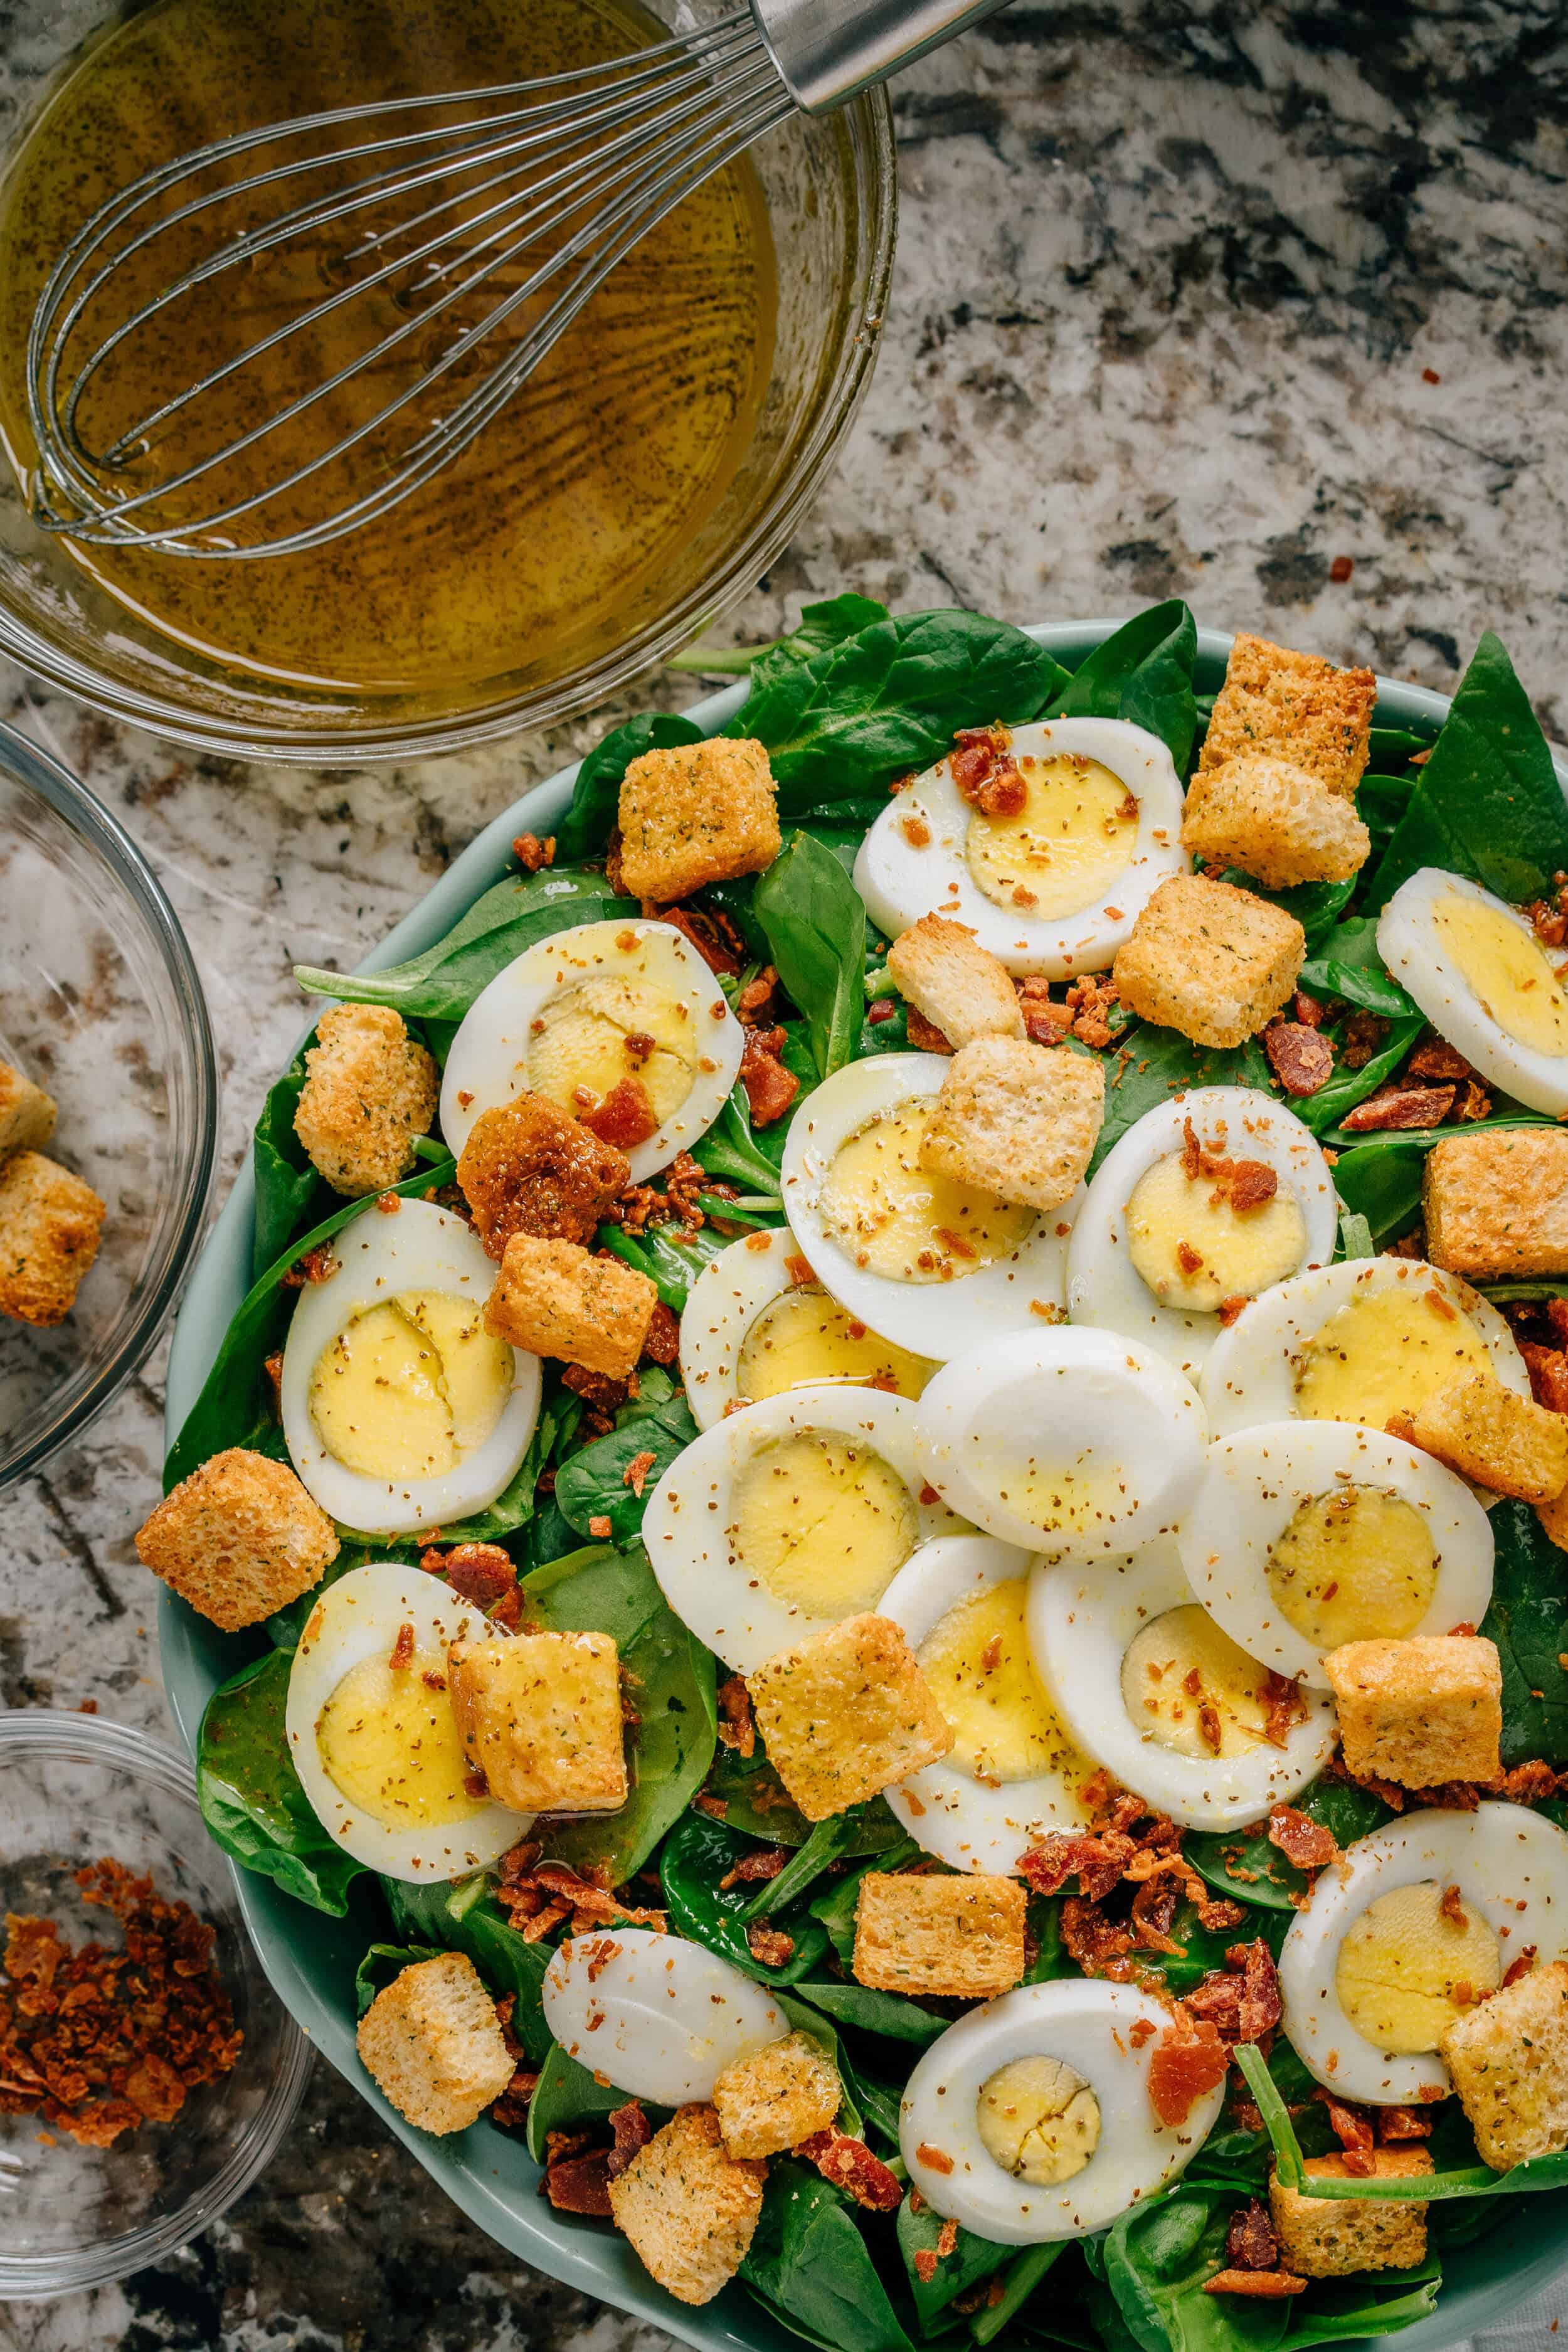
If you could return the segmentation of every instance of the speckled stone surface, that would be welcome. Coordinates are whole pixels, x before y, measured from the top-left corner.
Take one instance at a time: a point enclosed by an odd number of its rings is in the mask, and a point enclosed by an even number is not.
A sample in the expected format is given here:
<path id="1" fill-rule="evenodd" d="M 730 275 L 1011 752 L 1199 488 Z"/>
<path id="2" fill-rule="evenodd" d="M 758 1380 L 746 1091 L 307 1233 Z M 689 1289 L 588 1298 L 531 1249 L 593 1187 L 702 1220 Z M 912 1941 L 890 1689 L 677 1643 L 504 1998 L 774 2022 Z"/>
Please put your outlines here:
<path id="1" fill-rule="evenodd" d="M 1016 3 L 1002 18 L 910 74 L 899 92 L 903 218 L 896 294 L 877 380 L 834 479 L 784 556 L 725 626 L 737 640 L 772 637 L 805 598 L 851 586 L 907 608 L 956 601 L 1021 620 L 1121 613 L 1180 592 L 1205 622 L 1262 632 L 1447 689 L 1485 624 L 1500 628 L 1553 733 L 1568 734 L 1568 448 L 1560 421 L 1568 340 L 1568 22 L 1556 0 L 1439 0 L 1417 9 L 1382 0 L 1117 0 L 1050 7 Z M 694 681 L 668 674 L 573 727 L 421 766 L 321 774 L 194 760 L 94 718 L 0 674 L 0 709 L 88 778 L 147 848 L 187 927 L 208 992 L 225 1074 L 223 1181 L 234 1173 L 264 1089 L 304 1022 L 289 965 L 357 961 L 488 818 L 634 707 L 692 699 Z M 0 2311 L 0 2340 L 39 2352 L 157 2347 L 562 2347 L 604 2352 L 642 2331 L 516 2266 L 450 2207 L 350 2092 L 321 2069 L 300 2122 L 267 2179 L 187 2253 L 101 2296 Z M 162 1358 L 89 1437 L 9 1504 L 0 1561 L 0 1689 L 8 1706 L 98 1704 L 121 1720 L 163 1726 L 146 1582 L 131 1540 L 158 1486 Z M 1489 2345 L 1545 2346 L 1552 2312 L 1535 2308 Z"/>

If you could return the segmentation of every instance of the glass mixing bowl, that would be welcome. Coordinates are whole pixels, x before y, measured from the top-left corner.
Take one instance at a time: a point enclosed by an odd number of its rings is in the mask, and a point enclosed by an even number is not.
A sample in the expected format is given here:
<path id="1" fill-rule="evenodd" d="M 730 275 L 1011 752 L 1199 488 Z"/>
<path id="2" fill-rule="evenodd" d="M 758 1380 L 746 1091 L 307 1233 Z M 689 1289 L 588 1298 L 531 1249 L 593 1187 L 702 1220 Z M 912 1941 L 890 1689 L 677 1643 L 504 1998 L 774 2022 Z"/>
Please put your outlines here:
<path id="1" fill-rule="evenodd" d="M 664 575 L 651 602 L 626 614 L 625 638 L 568 676 L 548 680 L 519 670 L 447 691 L 363 696 L 282 685 L 222 667 L 149 627 L 102 592 L 47 534 L 37 531 L 8 472 L 0 487 L 0 648 L 38 677 L 102 711 L 200 751 L 303 762 L 386 760 L 438 752 L 558 719 L 603 698 L 711 623 L 765 572 L 823 481 L 870 378 L 890 274 L 897 210 L 890 109 L 880 90 L 823 120 L 795 116 L 752 152 L 773 235 L 779 287 L 773 372 L 753 439 L 729 490 Z M 10 153 L 44 95 L 88 42 L 114 27 L 100 0 L 18 0 L 0 59 L 0 111 Z M 722 0 L 652 0 L 654 12 L 677 29 L 711 21 L 728 12 Z M 193 129 L 193 138 L 218 132 L 216 124 Z"/>

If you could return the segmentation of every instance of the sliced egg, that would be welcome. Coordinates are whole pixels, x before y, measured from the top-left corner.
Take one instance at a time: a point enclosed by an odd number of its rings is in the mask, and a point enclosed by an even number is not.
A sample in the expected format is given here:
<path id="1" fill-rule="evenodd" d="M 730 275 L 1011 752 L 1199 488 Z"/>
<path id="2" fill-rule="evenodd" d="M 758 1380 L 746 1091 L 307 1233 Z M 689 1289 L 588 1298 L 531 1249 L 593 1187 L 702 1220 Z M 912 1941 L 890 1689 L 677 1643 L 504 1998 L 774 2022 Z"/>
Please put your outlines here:
<path id="1" fill-rule="evenodd" d="M 1303 1789 L 1326 1762 L 1335 1741 L 1335 1711 L 1327 1697 L 1302 1694 L 1305 1718 L 1269 1737 L 1276 1699 L 1268 1671 L 1246 1654 L 1196 1601 L 1168 1538 L 1127 1559 L 1085 1570 L 1062 1562 L 1040 1564 L 1030 1581 L 1028 1619 L 1034 1654 L 1061 1721 L 1088 1758 L 1184 1826 L 1213 1832 L 1251 1822 Z"/>
<path id="2" fill-rule="evenodd" d="M 288 1748 L 311 1809 L 330 1836 L 357 1860 L 380 1874 L 404 1880 L 452 1879 L 490 1864 L 523 1835 L 531 1818 L 471 1792 L 470 1768 L 446 1690 L 447 1653 L 451 1643 L 498 1630 L 440 1580 L 408 1564 L 376 1562 L 349 1572 L 326 1588 L 308 1617 L 291 1664 L 286 1706 Z"/>
<path id="3" fill-rule="evenodd" d="M 526 1452 L 537 1421 L 541 1391 L 540 1360 L 493 1338 L 484 1329 L 483 1312 L 496 1270 L 465 1221 L 427 1202 L 403 1199 L 393 1214 L 370 1208 L 339 1234 L 331 1246 L 337 1264 L 325 1279 L 302 1286 L 285 1342 L 280 1384 L 282 1426 L 291 1462 L 312 1497 L 338 1522 L 368 1535 L 387 1536 L 457 1522 L 486 1508 L 510 1483 Z"/>
<path id="4" fill-rule="evenodd" d="M 1107 968 L 1158 882 L 1187 866 L 1179 841 L 1184 796 L 1170 753 L 1159 738 L 1124 721 L 1080 717 L 1012 730 L 1011 751 L 1024 805 L 1008 815 L 985 816 L 962 796 L 946 758 L 919 776 L 877 817 L 858 853 L 853 877 L 875 922 L 893 938 L 933 910 L 963 924 L 1013 972 L 1062 980 Z"/>
<path id="5" fill-rule="evenodd" d="M 912 2185 L 937 2212 L 996 2242 L 1020 2244 L 1080 2237 L 1098 2231 L 1176 2178 L 1201 2147 L 1224 2104 L 1223 2082 L 1198 2098 L 1179 2127 L 1161 2123 L 1149 2095 L 1152 2055 L 1173 2021 L 1168 2007 L 1134 1986 L 1091 1979 L 1063 1979 L 1018 1988 L 963 2017 L 924 2053 L 910 2077 L 900 2104 L 900 2148 Z"/>
<path id="6" fill-rule="evenodd" d="M 790 2023 L 759 1985 L 716 1954 L 668 1934 L 634 1927 L 563 1940 L 552 1958 L 542 1984 L 542 2007 L 552 2035 L 576 2063 L 633 2096 L 669 2107 L 710 2098 L 716 2077 L 725 2067 L 786 2036 Z"/>
<path id="7" fill-rule="evenodd" d="M 1457 1047 L 1486 1078 L 1531 1108 L 1557 1117 L 1568 1114 L 1568 991 L 1529 919 L 1475 881 L 1430 866 L 1413 875 L 1391 898 L 1377 923 L 1377 949 L 1392 973 L 1445 1039 Z"/>
<path id="8" fill-rule="evenodd" d="M 1213 1444 L 1193 1506 L 1179 1532 L 1180 1556 L 1195 1595 L 1247 1654 L 1288 1677 L 1324 1688 L 1323 1654 L 1351 1641 L 1445 1633 L 1459 1623 L 1479 1624 L 1492 1591 L 1493 1540 L 1486 1513 L 1462 1480 L 1419 1449 L 1363 1426 L 1333 1422 L 1281 1421 L 1253 1426 Z"/>
<path id="9" fill-rule="evenodd" d="M 444 1075 L 440 1108 L 442 1133 L 452 1150 L 460 1152 L 479 1113 L 528 1090 L 542 1095 L 577 1117 L 595 1108 L 624 1082 L 640 1087 L 658 1128 L 627 1153 L 633 1182 L 646 1181 L 701 1137 L 718 1118 L 736 1080 L 745 1038 L 712 971 L 682 933 L 668 922 L 636 919 L 581 924 L 533 944 L 496 976 L 470 1006 L 452 1043 Z"/>
<path id="10" fill-rule="evenodd" d="M 1413 2104 L 1452 2088 L 1437 2047 L 1440 2036 L 1479 1998 L 1497 1989 L 1511 1962 L 1533 1946 L 1542 1964 L 1568 1953 L 1568 1836 L 1542 1815 L 1520 1805 L 1484 1801 L 1473 1813 L 1430 1809 L 1355 1841 L 1336 1867 L 1323 1871 L 1285 1938 L 1279 1962 L 1285 2033 L 1314 2077 L 1346 2098 L 1377 2104 Z"/>
<path id="11" fill-rule="evenodd" d="M 1298 1118 L 1261 1091 L 1224 1086 L 1193 1089 L 1146 1113 L 1121 1139 L 1094 1173 L 1068 1247 L 1068 1303 L 1071 1319 L 1120 1332 L 1154 1347 L 1194 1380 L 1223 1328 L 1219 1308 L 1331 1260 L 1337 1237 L 1337 1202 L 1331 1171 L 1318 1141 Z M 1275 1187 L 1266 1199 L 1249 1201 L 1266 1180 L 1247 1176 L 1247 1162 L 1269 1172 Z M 1242 1166 L 1239 1178 L 1218 1171 L 1219 1160 Z"/>

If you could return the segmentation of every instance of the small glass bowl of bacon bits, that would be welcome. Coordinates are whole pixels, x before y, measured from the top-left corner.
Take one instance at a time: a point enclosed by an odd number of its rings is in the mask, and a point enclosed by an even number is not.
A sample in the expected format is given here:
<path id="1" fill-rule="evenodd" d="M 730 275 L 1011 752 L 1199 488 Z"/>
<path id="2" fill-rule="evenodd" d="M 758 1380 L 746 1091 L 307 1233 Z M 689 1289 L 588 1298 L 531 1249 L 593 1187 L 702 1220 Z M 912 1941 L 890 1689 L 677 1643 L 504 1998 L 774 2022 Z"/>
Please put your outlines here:
<path id="1" fill-rule="evenodd" d="M 204 1835 L 191 1768 L 142 1733 L 86 1715 L 21 1710 L 0 1717 L 0 2300 L 39 2298 L 110 2284 L 174 2251 L 223 2213 L 266 2166 L 293 2116 L 309 2074 L 309 2045 L 264 1979 L 240 1923 L 230 1865 Z"/>

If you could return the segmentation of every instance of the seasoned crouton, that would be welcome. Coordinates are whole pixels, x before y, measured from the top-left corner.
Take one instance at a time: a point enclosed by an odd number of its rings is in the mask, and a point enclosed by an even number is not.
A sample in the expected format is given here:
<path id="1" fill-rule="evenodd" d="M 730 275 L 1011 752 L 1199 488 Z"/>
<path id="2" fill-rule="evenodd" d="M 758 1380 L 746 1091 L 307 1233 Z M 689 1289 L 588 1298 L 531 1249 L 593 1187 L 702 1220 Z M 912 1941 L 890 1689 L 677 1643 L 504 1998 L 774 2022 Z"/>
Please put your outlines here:
<path id="1" fill-rule="evenodd" d="M 689 2105 L 680 2108 L 608 2186 L 613 2219 L 658 2284 L 684 2304 L 705 2305 L 734 2275 L 748 2250 L 760 2216 L 766 2168 L 761 2161 L 735 2158 L 724 2150 L 718 2116 L 710 2105 Z"/>
<path id="2" fill-rule="evenodd" d="M 597 1632 L 534 1632 L 498 1639 L 456 1642 L 447 1652 L 447 1692 L 466 1753 L 499 1803 L 524 1812 L 577 1813 L 609 1811 L 625 1803 L 627 1789 L 617 1651 L 612 1637 Z"/>
<path id="3" fill-rule="evenodd" d="M 754 1715 L 771 1761 L 795 1805 L 809 1821 L 822 1820 L 869 1797 L 950 1751 L 954 1738 L 899 1627 L 889 1619 L 868 1613 L 854 1616 L 774 1655 L 747 1677 Z"/>
<path id="4" fill-rule="evenodd" d="M 1370 853 L 1371 836 L 1351 801 L 1287 758 L 1258 753 L 1232 758 L 1196 775 L 1188 788 L 1181 833 L 1182 845 L 1202 861 L 1241 870 L 1268 888 L 1281 888 L 1310 881 L 1344 881 L 1359 871 Z"/>
<path id="5" fill-rule="evenodd" d="M 1018 997 L 1007 971 L 967 927 L 931 912 L 891 942 L 886 966 L 905 1000 L 957 1049 L 984 1035 L 1023 1040 L 1026 1034 Z"/>
<path id="6" fill-rule="evenodd" d="M 1046 1047 L 1007 1037 L 988 1037 L 963 1046 L 954 1057 L 920 1143 L 921 1166 L 1011 1202 L 1047 1212 L 1065 1203 L 1082 1179 L 1104 1119 L 1105 1076 L 1102 1064 L 1065 1045 Z"/>
<path id="7" fill-rule="evenodd" d="M 913 1875 L 871 1872 L 860 1880 L 852 1972 L 858 1981 L 869 1987 L 909 1994 L 984 2000 L 1007 1990 L 1020 1981 L 1026 1967 L 1025 1931 L 1026 1903 L 1024 1888 L 1014 1879 L 996 1874 Z"/>
<path id="8" fill-rule="evenodd" d="M 1558 1960 L 1532 1969 L 1458 2018 L 1442 2037 L 1439 2047 L 1483 2161 L 1498 2169 L 1568 2147 L 1568 1963 Z"/>
<path id="9" fill-rule="evenodd" d="M 614 1379 L 626 1379 L 640 1358 L 658 1299 L 651 1280 L 613 1257 L 594 1255 L 575 1244 L 518 1234 L 509 1240 L 495 1286 L 486 1306 L 485 1328 L 494 1336 L 537 1355 L 558 1358 Z"/>
<path id="10" fill-rule="evenodd" d="M 134 1541 L 141 1561 L 208 1619 L 227 1632 L 263 1621 L 312 1587 L 339 1554 L 339 1540 L 332 1521 L 319 1508 L 289 1465 L 242 1448 L 231 1448 L 213 1456 L 167 1494 L 138 1532 Z"/>
<path id="11" fill-rule="evenodd" d="M 1376 687 L 1374 673 L 1366 669 L 1341 669 L 1319 656 L 1293 652 L 1250 635 L 1240 635 L 1233 644 L 1223 688 L 1215 699 L 1200 763 L 1204 773 L 1239 755 L 1264 753 L 1285 758 L 1343 796 L 1352 794 L 1365 769 Z"/>
<path id="12" fill-rule="evenodd" d="M 1475 1279 L 1553 1276 L 1568 1273 L 1568 1132 L 1558 1126 L 1464 1132 L 1438 1140 L 1426 1158 L 1423 1186 L 1427 1256 L 1432 1264 Z"/>
<path id="13" fill-rule="evenodd" d="M 376 1997 L 358 2026 L 357 2045 L 362 2063 L 388 2100 L 408 2121 L 433 2134 L 445 2135 L 468 2127 L 507 2090 L 515 2070 L 490 1997 L 471 1960 L 463 1953 L 449 1951 L 406 1966 Z"/>
<path id="14" fill-rule="evenodd" d="M 626 889 L 639 898 L 667 905 L 710 883 L 763 870 L 779 856 L 782 843 L 773 782 L 766 749 L 754 740 L 734 740 L 721 737 L 692 745 L 647 751 L 628 763 L 619 792 L 620 858 Z"/>
<path id="15" fill-rule="evenodd" d="M 1324 1674 L 1334 1695 L 1346 1765 L 1353 1775 L 1385 1779 L 1408 1787 L 1428 1787 L 1452 1780 L 1490 1781 L 1500 1774 L 1501 1679 L 1497 1646 L 1489 1640 L 1471 1634 L 1356 1641 L 1325 1654 Z"/>
<path id="16" fill-rule="evenodd" d="M 23 1149 L 0 1167 L 0 1315 L 40 1328 L 59 1324 L 73 1307 L 79 1288 L 97 1256 L 107 1204 L 83 1179 L 37 1151 Z"/>
<path id="17" fill-rule="evenodd" d="M 1306 953 L 1305 933 L 1296 919 L 1252 893 L 1195 875 L 1169 877 L 1155 888 L 1114 960 L 1112 977 L 1122 1004 L 1142 1018 L 1177 1030 L 1194 1043 L 1210 1047 L 1234 1047 L 1261 1029 L 1291 995 Z"/>
<path id="18" fill-rule="evenodd" d="M 1427 2201 L 1314 2199 L 1285 2186 L 1274 2173 L 1269 2183 L 1269 2206 L 1284 2269 L 1304 2278 L 1330 2278 L 1369 2271 L 1409 2268 L 1426 2260 Z M 1373 2179 L 1410 2179 L 1432 2173 L 1433 2162 L 1426 2149 L 1396 2145 L 1374 2150 Z M 1305 2159 L 1305 2172 L 1312 2179 L 1346 2179 L 1368 2176 L 1351 2174 L 1341 2154 Z"/>
<path id="19" fill-rule="evenodd" d="M 1464 1476 L 1492 1492 L 1536 1503 L 1550 1502 L 1568 1486 L 1568 1420 L 1508 1388 L 1489 1370 L 1474 1370 L 1437 1391 L 1401 1421 L 1396 1432 Z"/>
<path id="20" fill-rule="evenodd" d="M 390 1007 L 352 1003 L 336 1006 L 320 1016 L 315 1043 L 305 1054 L 307 1077 L 295 1111 L 294 1130 L 317 1172 L 339 1193 L 354 1198 L 385 1190 L 410 1174 L 416 1162 L 415 1138 L 427 1134 L 436 1114 L 439 1084 L 437 1066 L 426 1049 L 411 1039 L 402 1016 Z"/>
<path id="21" fill-rule="evenodd" d="M 0 1061 L 0 1161 L 23 1150 L 40 1151 L 54 1131 L 58 1108 L 53 1097 L 12 1066 Z"/>
<path id="22" fill-rule="evenodd" d="M 588 1129 L 544 1096 L 527 1091 L 482 1113 L 474 1125 L 458 1162 L 458 1178 L 483 1246 L 499 1263 L 514 1234 L 587 1244 L 613 1202 L 629 1182 L 630 1166 L 625 1152 Z"/>
<path id="23" fill-rule="evenodd" d="M 793 2147 L 802 2140 L 832 2125 L 842 2102 L 842 2085 L 837 2070 L 816 2042 L 803 2032 L 795 2032 L 726 2066 L 714 2084 L 712 2101 L 725 2147 L 732 2158 L 761 2158 Z"/>

